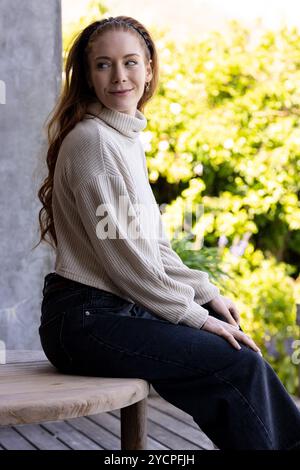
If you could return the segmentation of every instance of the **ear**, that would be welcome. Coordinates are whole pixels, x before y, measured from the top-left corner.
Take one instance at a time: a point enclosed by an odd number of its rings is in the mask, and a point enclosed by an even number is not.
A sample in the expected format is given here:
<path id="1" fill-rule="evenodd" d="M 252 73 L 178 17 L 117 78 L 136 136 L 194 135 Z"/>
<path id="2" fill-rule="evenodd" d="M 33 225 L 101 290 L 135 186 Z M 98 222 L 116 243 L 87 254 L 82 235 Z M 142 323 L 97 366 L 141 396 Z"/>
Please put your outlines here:
<path id="1" fill-rule="evenodd" d="M 146 67 L 146 81 L 149 82 L 150 82 L 153 77 L 152 67 L 151 63 L 152 65 L 152 61 L 151 59 L 147 62 Z"/>

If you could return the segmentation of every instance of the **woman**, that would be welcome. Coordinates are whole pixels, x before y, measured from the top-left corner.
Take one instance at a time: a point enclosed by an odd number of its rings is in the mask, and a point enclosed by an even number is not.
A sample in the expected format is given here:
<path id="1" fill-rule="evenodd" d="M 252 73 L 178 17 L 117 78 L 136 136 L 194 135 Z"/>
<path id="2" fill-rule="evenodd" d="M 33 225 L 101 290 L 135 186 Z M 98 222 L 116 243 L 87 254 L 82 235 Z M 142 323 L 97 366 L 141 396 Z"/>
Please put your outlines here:
<path id="1" fill-rule="evenodd" d="M 43 206 L 40 212 L 41 242 L 48 235 L 56 253 L 55 271 L 45 276 L 40 333 L 42 347 L 52 364 L 65 373 L 114 377 L 136 377 L 148 380 L 163 398 L 191 415 L 200 427 L 220 449 L 292 449 L 300 446 L 300 413 L 273 370 L 262 357 L 258 347 L 239 327 L 239 315 L 232 301 L 220 295 L 219 289 L 210 282 L 207 273 L 187 268 L 173 250 L 164 232 L 160 214 L 148 180 L 145 156 L 139 134 L 148 124 L 142 111 L 156 90 L 158 82 L 158 58 L 154 42 L 146 28 L 133 18 L 120 16 L 92 23 L 78 35 L 68 55 L 65 86 L 49 125 L 49 145 L 47 159 L 49 173 L 38 194 Z"/>

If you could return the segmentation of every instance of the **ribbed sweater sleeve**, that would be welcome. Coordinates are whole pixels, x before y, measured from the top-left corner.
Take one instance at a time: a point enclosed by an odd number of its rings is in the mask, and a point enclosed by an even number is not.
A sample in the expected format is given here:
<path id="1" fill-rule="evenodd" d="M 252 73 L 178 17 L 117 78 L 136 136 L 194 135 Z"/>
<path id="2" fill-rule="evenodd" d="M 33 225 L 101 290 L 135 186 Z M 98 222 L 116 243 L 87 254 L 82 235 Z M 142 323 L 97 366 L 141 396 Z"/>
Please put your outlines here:
<path id="1" fill-rule="evenodd" d="M 129 295 L 133 300 L 161 317 L 175 324 L 181 323 L 196 328 L 201 328 L 208 316 L 208 311 L 194 301 L 195 292 L 193 287 L 183 282 L 178 278 L 169 276 L 158 263 L 151 240 L 145 236 L 135 209 L 122 176 L 103 173 L 92 177 L 77 186 L 74 193 L 79 216 L 92 245 L 101 263 L 105 267 L 107 274 L 125 295 Z M 131 236 L 128 232 L 128 218 L 119 216 L 118 209 L 120 202 L 120 196 L 128 209 L 127 214 L 130 214 L 130 226 L 134 227 L 139 236 Z M 98 206 L 105 208 L 106 227 L 111 230 L 105 238 L 103 229 L 103 220 L 99 221 L 99 214 L 105 215 Z M 172 274 L 176 272 L 175 266 Z"/>

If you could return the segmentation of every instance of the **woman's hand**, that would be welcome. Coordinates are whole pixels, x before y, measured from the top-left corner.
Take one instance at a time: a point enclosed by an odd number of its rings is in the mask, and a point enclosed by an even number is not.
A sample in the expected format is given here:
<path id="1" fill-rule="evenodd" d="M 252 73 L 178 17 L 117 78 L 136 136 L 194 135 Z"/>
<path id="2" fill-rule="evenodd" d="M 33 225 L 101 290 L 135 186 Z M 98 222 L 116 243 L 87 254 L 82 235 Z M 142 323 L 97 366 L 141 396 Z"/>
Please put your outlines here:
<path id="1" fill-rule="evenodd" d="M 210 307 L 210 308 L 218 314 L 222 316 L 232 325 L 238 328 L 240 323 L 240 318 L 238 310 L 233 301 L 221 295 L 216 297 L 206 304 Z"/>
<path id="2" fill-rule="evenodd" d="M 262 354 L 260 350 L 253 340 L 243 332 L 239 330 L 236 326 L 227 323 L 214 317 L 209 315 L 207 319 L 201 329 L 208 331 L 223 337 L 234 347 L 237 349 L 242 349 L 237 341 L 237 340 L 243 343 L 251 348 L 256 352 L 262 356 Z"/>

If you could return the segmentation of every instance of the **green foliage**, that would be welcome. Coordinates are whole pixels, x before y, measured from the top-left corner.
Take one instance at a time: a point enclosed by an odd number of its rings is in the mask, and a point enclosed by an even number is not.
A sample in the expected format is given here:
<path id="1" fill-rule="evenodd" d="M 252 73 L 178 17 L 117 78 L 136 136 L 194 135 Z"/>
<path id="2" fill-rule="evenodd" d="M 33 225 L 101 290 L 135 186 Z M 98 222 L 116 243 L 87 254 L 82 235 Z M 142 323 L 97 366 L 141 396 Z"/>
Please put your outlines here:
<path id="1" fill-rule="evenodd" d="M 159 193 L 164 194 L 164 182 L 177 186 L 180 181 L 186 183 L 186 189 L 167 202 L 177 205 L 176 197 L 180 197 L 191 202 L 204 204 L 205 212 L 213 215 L 207 242 L 214 247 L 219 236 L 226 235 L 231 243 L 236 235 L 243 236 L 245 232 L 251 231 L 253 246 L 273 255 L 279 260 L 290 262 L 295 260 L 295 277 L 300 271 L 299 241 L 300 227 L 300 207 L 299 203 L 300 183 L 300 128 L 299 124 L 300 82 L 300 65 L 298 57 L 300 37 L 296 31 L 283 30 L 274 32 L 264 32 L 259 38 L 233 23 L 231 33 L 227 38 L 216 32 L 203 41 L 177 45 L 167 40 L 160 40 L 161 74 L 161 83 L 159 92 L 148 108 L 149 125 L 146 133 L 148 163 L 150 180 L 153 185 L 159 180 Z M 200 190 L 193 192 L 195 185 Z M 199 175 L 199 164 L 202 168 Z"/>
<path id="2" fill-rule="evenodd" d="M 185 264 L 189 267 L 193 269 L 199 269 L 206 272 L 210 275 L 211 279 L 218 283 L 220 276 L 226 276 L 226 272 L 221 269 L 221 265 L 222 261 L 218 248 L 214 247 L 209 248 L 203 247 L 200 249 L 195 249 L 195 239 L 190 237 L 186 237 L 181 239 L 176 239 L 172 241 L 172 247 L 180 257 Z"/>

